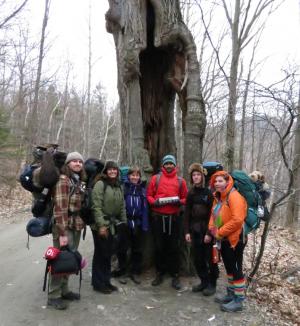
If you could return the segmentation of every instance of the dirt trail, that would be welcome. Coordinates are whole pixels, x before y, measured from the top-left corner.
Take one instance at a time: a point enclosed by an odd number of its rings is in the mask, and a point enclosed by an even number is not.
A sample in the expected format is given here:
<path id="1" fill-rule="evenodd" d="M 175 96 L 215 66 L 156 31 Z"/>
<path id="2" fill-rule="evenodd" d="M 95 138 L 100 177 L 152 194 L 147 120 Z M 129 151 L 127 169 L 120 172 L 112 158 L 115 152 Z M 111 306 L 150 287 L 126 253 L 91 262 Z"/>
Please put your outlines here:
<path id="1" fill-rule="evenodd" d="M 93 291 L 90 285 L 90 272 L 91 264 L 83 272 L 83 279 L 81 291 L 82 298 L 80 302 L 72 303 L 66 311 L 57 311 L 46 308 L 46 295 L 42 290 L 45 262 L 42 257 L 46 249 L 51 243 L 51 237 L 30 238 L 30 251 L 26 247 L 27 235 L 25 229 L 25 221 L 13 224 L 0 224 L 0 252 L 1 262 L 0 285 L 0 326 L 28 325 L 32 326 L 77 325 L 93 326 L 98 325 L 119 325 L 123 326 L 148 325 L 154 326 L 159 325 L 218 325 L 222 326 L 261 325 L 274 325 L 274 322 L 267 322 L 257 308 L 251 302 L 247 302 L 245 312 L 234 314 L 220 312 L 218 305 L 214 303 L 212 297 L 207 298 L 197 294 L 191 293 L 191 285 L 197 281 L 191 278 L 183 279 L 184 288 L 182 292 L 177 292 L 170 287 L 170 279 L 166 279 L 161 287 L 154 288 L 150 285 L 152 276 L 150 272 L 145 274 L 141 285 L 136 286 L 129 280 L 124 286 L 115 281 L 114 282 L 119 288 L 119 292 L 108 295 L 102 295 Z M 91 233 L 87 232 L 87 239 L 80 244 L 80 252 L 91 262 L 91 257 L 93 245 Z M 74 276 L 71 283 L 73 291 L 78 288 L 78 276 Z"/>

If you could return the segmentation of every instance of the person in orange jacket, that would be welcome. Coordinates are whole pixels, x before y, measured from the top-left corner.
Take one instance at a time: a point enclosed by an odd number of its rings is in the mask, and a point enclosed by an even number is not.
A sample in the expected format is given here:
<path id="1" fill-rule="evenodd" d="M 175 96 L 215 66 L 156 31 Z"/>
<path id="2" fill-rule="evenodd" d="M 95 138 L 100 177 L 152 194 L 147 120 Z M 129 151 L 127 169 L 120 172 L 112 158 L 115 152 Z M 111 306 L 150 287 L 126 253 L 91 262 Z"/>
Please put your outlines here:
<path id="1" fill-rule="evenodd" d="M 245 245 L 243 234 L 243 226 L 247 213 L 247 203 L 243 196 L 233 187 L 233 180 L 227 171 L 218 171 L 211 177 L 210 186 L 214 194 L 214 201 L 210 218 L 208 231 L 204 240 L 207 244 L 215 239 L 220 246 L 220 250 L 228 278 L 227 294 L 224 296 L 216 296 L 215 301 L 221 304 L 221 310 L 229 312 L 241 311 L 243 308 L 243 301 L 245 298 L 245 281 L 242 268 L 243 262 L 243 253 Z"/>

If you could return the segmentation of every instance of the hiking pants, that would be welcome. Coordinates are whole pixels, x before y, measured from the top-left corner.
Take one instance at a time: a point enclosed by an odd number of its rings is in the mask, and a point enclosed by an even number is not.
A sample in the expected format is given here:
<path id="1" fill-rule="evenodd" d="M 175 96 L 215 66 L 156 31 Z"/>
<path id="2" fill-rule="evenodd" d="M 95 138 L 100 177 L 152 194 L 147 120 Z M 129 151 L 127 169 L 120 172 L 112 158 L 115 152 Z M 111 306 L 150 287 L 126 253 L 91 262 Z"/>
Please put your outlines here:
<path id="1" fill-rule="evenodd" d="M 203 233 L 195 232 L 195 230 L 192 234 L 192 241 L 194 260 L 194 264 L 197 274 L 200 279 L 202 283 L 207 285 L 209 283 L 216 287 L 216 282 L 219 276 L 219 271 L 218 264 L 212 262 L 212 250 L 213 246 L 212 242 L 207 244 L 203 240 Z"/>
<path id="2" fill-rule="evenodd" d="M 142 270 L 142 236 L 143 234 L 141 229 L 138 225 L 133 228 L 129 228 L 127 232 L 120 237 L 121 241 L 119 243 L 118 247 L 117 254 L 119 269 L 127 269 L 127 258 L 128 248 L 130 251 L 130 259 L 129 257 L 130 273 L 133 274 L 140 274 Z"/>
<path id="3" fill-rule="evenodd" d="M 99 289 L 104 287 L 110 284 L 111 272 L 111 261 L 113 245 L 113 238 L 109 232 L 108 238 L 104 238 L 100 237 L 98 231 L 91 230 L 92 232 L 94 243 L 94 251 L 92 265 L 92 285 L 95 289 Z"/>
<path id="4" fill-rule="evenodd" d="M 238 296 L 243 298 L 245 290 L 245 281 L 243 271 L 243 252 L 245 247 L 245 243 L 243 241 L 242 231 L 241 235 L 238 243 L 235 248 L 232 248 L 229 241 L 225 238 L 221 243 L 221 254 L 227 274 L 229 286 L 234 292 L 234 294 Z"/>
<path id="5" fill-rule="evenodd" d="M 68 282 L 69 276 L 61 276 L 51 275 L 51 273 L 49 273 L 49 288 L 48 297 L 49 299 L 53 299 L 60 298 L 62 294 L 63 295 L 64 295 L 70 291 L 68 287 Z M 79 245 L 81 235 L 81 231 L 71 230 L 67 230 L 68 244 L 70 250 L 77 250 Z M 54 247 L 59 248 L 60 248 L 59 241 L 59 233 L 58 233 L 56 225 L 54 224 L 52 228 L 53 242 Z"/>
<path id="6" fill-rule="evenodd" d="M 154 243 L 155 264 L 157 273 L 163 274 L 168 271 L 172 277 L 176 276 L 179 272 L 179 251 L 180 229 L 181 221 L 179 215 L 161 215 L 153 212 L 152 217 L 152 231 L 153 235 Z"/>

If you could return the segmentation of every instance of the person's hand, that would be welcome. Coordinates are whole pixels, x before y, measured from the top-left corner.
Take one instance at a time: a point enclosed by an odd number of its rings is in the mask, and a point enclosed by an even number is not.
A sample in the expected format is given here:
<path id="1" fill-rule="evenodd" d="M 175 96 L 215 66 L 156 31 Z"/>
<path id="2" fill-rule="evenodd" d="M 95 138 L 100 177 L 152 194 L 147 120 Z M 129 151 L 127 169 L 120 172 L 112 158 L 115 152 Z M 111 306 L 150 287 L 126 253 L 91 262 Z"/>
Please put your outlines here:
<path id="1" fill-rule="evenodd" d="M 60 247 L 64 247 L 68 245 L 68 237 L 64 235 L 63 236 L 59 236 L 59 241 Z"/>
<path id="2" fill-rule="evenodd" d="M 205 235 L 204 239 L 204 243 L 208 244 L 209 243 L 212 241 L 212 237 L 209 235 Z"/>
<path id="3" fill-rule="evenodd" d="M 222 238 L 218 233 L 218 231 L 215 236 L 216 240 L 221 240 Z"/>
<path id="4" fill-rule="evenodd" d="M 191 236 L 189 233 L 185 235 L 185 238 L 186 242 L 190 243 L 191 241 Z"/>
<path id="5" fill-rule="evenodd" d="M 161 206 L 159 199 L 156 199 L 153 205 L 153 206 L 157 207 Z"/>
<path id="6" fill-rule="evenodd" d="M 104 227 L 100 227 L 99 230 L 99 236 L 103 238 L 107 238 L 108 236 L 108 231 L 107 227 L 103 226 Z"/>

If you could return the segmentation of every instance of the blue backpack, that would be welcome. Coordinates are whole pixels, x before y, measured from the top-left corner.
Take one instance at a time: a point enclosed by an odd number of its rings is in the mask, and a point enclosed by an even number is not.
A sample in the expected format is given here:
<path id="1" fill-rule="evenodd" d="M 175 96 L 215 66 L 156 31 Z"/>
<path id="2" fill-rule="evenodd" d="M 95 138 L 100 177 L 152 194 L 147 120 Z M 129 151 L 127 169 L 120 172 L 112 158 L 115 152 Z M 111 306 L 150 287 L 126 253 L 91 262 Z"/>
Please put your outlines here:
<path id="1" fill-rule="evenodd" d="M 34 186 L 33 181 L 33 174 L 34 170 L 38 167 L 37 165 L 27 164 L 22 171 L 20 175 L 19 180 L 21 184 L 24 189 L 33 193 L 33 192 L 40 193 L 43 189 Z"/>

